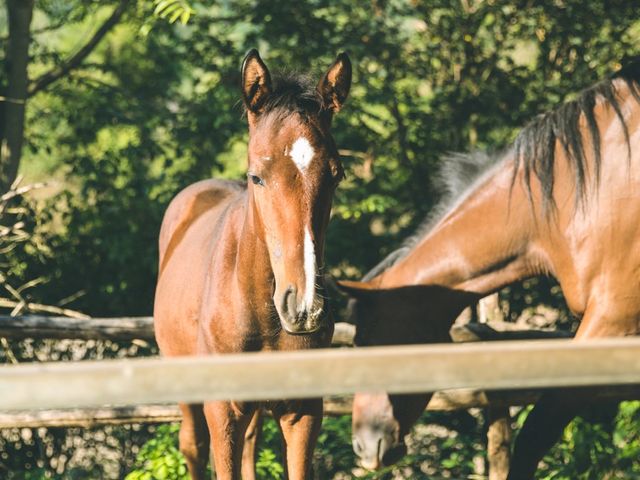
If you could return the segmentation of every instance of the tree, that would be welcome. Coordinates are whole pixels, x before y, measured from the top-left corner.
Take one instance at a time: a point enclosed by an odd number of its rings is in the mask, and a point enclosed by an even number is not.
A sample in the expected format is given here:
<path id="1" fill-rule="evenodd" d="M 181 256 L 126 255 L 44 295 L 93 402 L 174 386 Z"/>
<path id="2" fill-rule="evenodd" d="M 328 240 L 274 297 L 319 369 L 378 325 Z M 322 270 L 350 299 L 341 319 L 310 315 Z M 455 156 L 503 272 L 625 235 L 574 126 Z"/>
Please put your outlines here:
<path id="1" fill-rule="evenodd" d="M 23 142 L 25 110 L 28 90 L 28 80 L 27 71 L 31 21 L 33 16 L 34 0 L 7 0 L 7 9 L 9 24 L 9 35 L 5 57 L 7 85 L 4 96 L 0 100 L 0 191 L 5 192 L 14 181 L 17 173 Z"/>
<path id="2" fill-rule="evenodd" d="M 0 108 L 0 192 L 7 191 L 16 178 L 20 162 L 24 140 L 24 131 L 25 111 L 28 99 L 59 79 L 65 77 L 74 69 L 78 67 L 95 48 L 106 34 L 120 21 L 131 0 L 120 0 L 107 20 L 98 28 L 94 34 L 78 51 L 56 65 L 53 68 L 32 81 L 28 79 L 29 49 L 31 41 L 31 23 L 36 0 L 7 0 L 7 12 L 9 32 L 4 61 L 6 85 L 1 85 Z"/>

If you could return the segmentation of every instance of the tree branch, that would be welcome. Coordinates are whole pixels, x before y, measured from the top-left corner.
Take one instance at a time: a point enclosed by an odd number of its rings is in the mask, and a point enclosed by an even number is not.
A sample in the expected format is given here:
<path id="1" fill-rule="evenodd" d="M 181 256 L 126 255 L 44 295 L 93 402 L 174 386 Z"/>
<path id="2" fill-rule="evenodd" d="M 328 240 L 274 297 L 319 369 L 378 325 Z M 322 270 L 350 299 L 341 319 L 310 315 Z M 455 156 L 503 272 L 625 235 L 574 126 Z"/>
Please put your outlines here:
<path id="1" fill-rule="evenodd" d="M 131 0 L 120 0 L 120 2 L 106 21 L 100 27 L 86 44 L 60 65 L 47 72 L 32 82 L 29 86 L 28 95 L 32 96 L 47 87 L 54 82 L 68 74 L 72 70 L 78 67 L 83 61 L 95 48 L 106 34 L 119 22 Z"/>

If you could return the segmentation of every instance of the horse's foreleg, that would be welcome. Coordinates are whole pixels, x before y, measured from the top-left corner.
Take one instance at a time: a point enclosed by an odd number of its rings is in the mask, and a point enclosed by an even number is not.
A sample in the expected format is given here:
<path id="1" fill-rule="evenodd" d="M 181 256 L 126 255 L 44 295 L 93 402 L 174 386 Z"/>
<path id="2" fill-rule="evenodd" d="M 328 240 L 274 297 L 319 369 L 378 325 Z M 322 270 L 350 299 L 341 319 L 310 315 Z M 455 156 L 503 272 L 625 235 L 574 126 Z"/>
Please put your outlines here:
<path id="1" fill-rule="evenodd" d="M 291 404 L 291 408 L 282 413 L 275 414 L 284 438 L 284 461 L 288 480 L 305 480 L 311 477 L 311 472 L 313 453 L 322 422 L 323 404 L 321 399 L 310 399 L 297 402 Z"/>
<path id="2" fill-rule="evenodd" d="M 205 418 L 202 404 L 180 404 L 180 408 L 182 412 L 182 421 L 179 436 L 179 444 L 180 450 L 185 458 L 190 476 L 192 480 L 205 480 L 207 466 L 209 458 L 209 434 Z"/>
<path id="3" fill-rule="evenodd" d="M 583 404 L 574 400 L 569 401 L 569 397 L 575 397 L 576 391 L 567 396 L 567 392 L 554 391 L 544 393 L 529 414 L 521 430 L 517 436 L 508 477 L 507 480 L 532 480 L 539 462 L 547 451 L 555 444 L 570 421 L 581 411 Z"/>
<path id="4" fill-rule="evenodd" d="M 257 446 L 261 433 L 263 421 L 263 416 L 261 410 L 256 410 L 246 431 L 244 439 L 244 444 L 242 458 L 242 480 L 256 480 L 255 467 L 257 452 Z"/>
<path id="5" fill-rule="evenodd" d="M 553 391 L 543 394 L 538 402 L 528 416 L 516 440 L 508 480 L 528 480 L 533 478 L 539 462 L 547 451 L 554 445 L 570 421 L 584 409 L 597 395 L 597 390 L 585 388 L 568 391 Z M 590 302 L 585 312 L 574 341 L 634 334 L 638 334 L 638 320 L 640 316 L 634 303 L 622 304 L 611 301 L 604 292 L 598 291 L 594 296 L 598 301 Z M 636 292 L 629 292 L 630 298 Z"/>
<path id="6" fill-rule="evenodd" d="M 204 411 L 211 439 L 212 455 L 215 467 L 215 479 L 220 480 L 241 480 L 242 453 L 245 432 L 254 414 L 254 408 L 241 413 L 228 402 L 207 402 L 204 406 Z"/>

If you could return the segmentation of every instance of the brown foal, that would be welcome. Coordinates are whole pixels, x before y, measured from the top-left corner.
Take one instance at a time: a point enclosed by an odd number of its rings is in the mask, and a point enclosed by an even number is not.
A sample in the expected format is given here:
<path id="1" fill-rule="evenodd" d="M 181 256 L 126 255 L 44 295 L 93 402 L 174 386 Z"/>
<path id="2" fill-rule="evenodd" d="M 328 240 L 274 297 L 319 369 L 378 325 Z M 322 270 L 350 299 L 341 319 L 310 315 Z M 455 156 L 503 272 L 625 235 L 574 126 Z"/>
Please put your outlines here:
<path id="1" fill-rule="evenodd" d="M 537 118 L 520 133 L 513 147 L 490 168 L 440 216 L 433 219 L 397 253 L 377 267 L 363 282 L 341 282 L 342 288 L 354 297 L 353 312 L 357 326 L 356 344 L 363 345 L 450 342 L 448 330 L 459 313 L 476 300 L 514 282 L 537 275 L 553 275 L 559 282 L 570 309 L 582 319 L 575 340 L 640 334 L 640 73 L 640 64 L 636 61 L 610 78 L 584 91 L 577 99 Z M 366 466 L 374 468 L 395 462 L 405 453 L 404 438 L 427 404 L 430 395 L 357 394 L 353 414 L 354 449 Z M 582 405 L 585 398 L 560 392 L 546 393 L 532 411 L 516 441 L 509 480 L 532 479 L 538 463 Z"/>
<path id="2" fill-rule="evenodd" d="M 154 310 L 156 339 L 163 355 L 172 356 L 329 347 L 333 329 L 331 318 L 325 313 L 320 276 L 322 266 L 325 234 L 335 188 L 343 176 L 343 169 L 330 130 L 332 115 L 341 108 L 349 92 L 351 81 L 351 64 L 346 54 L 340 54 L 316 87 L 304 77 L 272 78 L 256 50 L 252 50 L 245 58 L 242 68 L 242 90 L 249 127 L 248 164 L 248 183 L 210 179 L 191 185 L 177 195 L 168 208 L 161 227 L 159 271 Z M 244 436 L 252 421 L 259 423 L 258 408 L 265 407 L 271 410 L 281 429 L 286 447 L 285 469 L 289 479 L 305 479 L 309 471 L 312 454 L 322 420 L 322 399 L 296 401 L 260 402 L 206 402 L 202 405 L 181 405 L 183 419 L 180 434 L 180 448 L 186 459 L 191 477 L 196 480 L 205 478 L 211 444 L 217 479 L 240 479 Z M 251 465 L 242 469 L 245 478 L 253 478 L 253 458 L 255 446 L 253 441 L 246 457 Z M 252 424 L 251 429 L 253 439 L 260 426 Z"/>

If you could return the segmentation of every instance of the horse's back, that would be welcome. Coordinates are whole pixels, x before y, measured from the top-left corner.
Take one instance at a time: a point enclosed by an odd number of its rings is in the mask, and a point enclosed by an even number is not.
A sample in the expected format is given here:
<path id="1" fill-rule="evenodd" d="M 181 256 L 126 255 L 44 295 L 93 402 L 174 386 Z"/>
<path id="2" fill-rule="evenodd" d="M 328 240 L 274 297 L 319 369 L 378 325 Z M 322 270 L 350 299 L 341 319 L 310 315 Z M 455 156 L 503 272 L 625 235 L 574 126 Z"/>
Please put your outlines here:
<path id="1" fill-rule="evenodd" d="M 224 220 L 224 215 L 231 205 L 245 190 L 244 184 L 233 181 L 210 179 L 195 183 L 184 189 L 174 198 L 167 209 L 161 227 L 159 241 L 160 261 L 154 308 L 154 321 L 156 338 L 163 354 L 170 355 L 195 354 L 198 320 L 207 269 L 211 260 L 208 257 L 216 246 L 217 231 L 222 230 L 220 225 Z"/>

